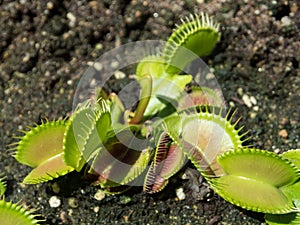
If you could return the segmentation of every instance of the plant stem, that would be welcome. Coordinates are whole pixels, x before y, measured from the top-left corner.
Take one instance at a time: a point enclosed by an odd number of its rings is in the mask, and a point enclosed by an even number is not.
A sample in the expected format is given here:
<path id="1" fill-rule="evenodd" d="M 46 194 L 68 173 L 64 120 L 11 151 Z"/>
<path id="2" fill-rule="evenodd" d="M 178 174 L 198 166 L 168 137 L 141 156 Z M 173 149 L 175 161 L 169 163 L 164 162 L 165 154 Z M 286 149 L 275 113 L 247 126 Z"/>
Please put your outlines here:
<path id="1" fill-rule="evenodd" d="M 152 79 L 150 75 L 146 75 L 140 80 L 141 90 L 141 95 L 140 100 L 138 105 L 134 116 L 129 122 L 129 124 L 137 124 L 142 120 L 143 116 L 143 115 L 150 100 L 152 91 Z"/>

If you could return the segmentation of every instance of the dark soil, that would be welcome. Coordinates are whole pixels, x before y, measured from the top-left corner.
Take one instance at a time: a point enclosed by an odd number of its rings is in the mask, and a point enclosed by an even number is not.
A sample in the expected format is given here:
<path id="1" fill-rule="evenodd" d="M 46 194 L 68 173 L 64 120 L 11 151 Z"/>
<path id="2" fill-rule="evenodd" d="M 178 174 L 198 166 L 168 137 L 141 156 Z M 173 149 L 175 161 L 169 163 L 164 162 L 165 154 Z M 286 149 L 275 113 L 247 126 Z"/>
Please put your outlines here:
<path id="1" fill-rule="evenodd" d="M 26 130 L 26 126 L 32 126 L 45 118 L 52 119 L 66 118 L 72 111 L 72 102 L 77 83 L 88 66 L 88 62 L 92 62 L 109 49 L 132 41 L 152 39 L 165 40 L 181 17 L 194 12 L 204 11 L 214 16 L 216 21 L 221 23 L 222 39 L 211 56 L 204 60 L 213 69 L 228 104 L 238 109 L 237 115 L 243 117 L 242 122 L 252 135 L 251 144 L 258 148 L 279 152 L 300 147 L 299 117 L 300 93 L 300 4 L 298 0 L 256 0 L 220 0 L 148 1 L 136 0 L 96 1 L 78 0 L 62 1 L 58 0 L 40 1 L 22 0 L 18 1 L 0 0 L 0 123 L 1 147 L 0 164 L 1 172 L 7 177 L 8 189 L 5 198 L 33 208 L 46 220 L 45 224 L 160 224 L 243 224 L 264 224 L 263 215 L 243 210 L 226 202 L 213 193 L 201 199 L 195 197 L 195 193 L 189 188 L 191 180 L 183 180 L 176 175 L 165 190 L 155 195 L 145 195 L 138 189 L 125 194 L 107 197 L 100 202 L 93 197 L 98 189 L 83 182 L 77 174 L 71 174 L 55 181 L 38 185 L 22 185 L 21 181 L 31 169 L 27 166 L 21 165 L 8 152 L 9 144 L 16 142 L 14 137 L 22 135 L 18 130 Z M 56 194 L 61 201 L 59 208 L 50 208 L 49 199 Z M 179 187 L 183 187 L 186 194 L 186 200 L 178 200 L 174 190 Z M 256 100 L 249 103 L 248 97 Z M 60 189 L 54 188 L 58 185 Z"/>

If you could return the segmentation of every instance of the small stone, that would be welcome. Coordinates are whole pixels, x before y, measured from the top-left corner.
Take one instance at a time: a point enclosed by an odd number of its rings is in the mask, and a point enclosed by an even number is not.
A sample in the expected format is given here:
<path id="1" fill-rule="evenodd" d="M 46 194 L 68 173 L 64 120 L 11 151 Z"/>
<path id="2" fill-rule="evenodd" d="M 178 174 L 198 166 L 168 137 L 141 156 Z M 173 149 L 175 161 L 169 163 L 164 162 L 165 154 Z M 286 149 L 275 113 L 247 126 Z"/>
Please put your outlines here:
<path id="1" fill-rule="evenodd" d="M 250 96 L 250 100 L 253 105 L 256 105 L 257 103 L 257 101 L 254 96 Z"/>
<path id="2" fill-rule="evenodd" d="M 29 53 L 25 53 L 25 56 L 23 57 L 22 62 L 28 62 L 30 59 L 30 54 Z"/>
<path id="3" fill-rule="evenodd" d="M 103 65 L 101 63 L 97 62 L 95 62 L 93 66 L 94 66 L 95 70 L 100 71 L 103 69 Z"/>
<path id="4" fill-rule="evenodd" d="M 279 134 L 279 136 L 283 138 L 287 138 L 288 137 L 288 133 L 286 129 L 281 129 L 283 130 L 280 130 L 278 134 Z"/>
<path id="5" fill-rule="evenodd" d="M 299 8 L 296 3 L 293 3 L 291 7 L 290 6 L 291 13 L 295 13 L 293 14 L 297 13 L 297 12 Z"/>
<path id="6" fill-rule="evenodd" d="M 103 190 L 99 190 L 95 193 L 94 198 L 99 201 L 100 201 L 104 199 L 105 197 L 105 192 Z"/>
<path id="7" fill-rule="evenodd" d="M 98 213 L 100 209 L 100 207 L 99 206 L 95 206 L 97 207 L 93 207 L 95 208 L 93 209 L 95 213 Z"/>
<path id="8" fill-rule="evenodd" d="M 255 117 L 256 119 L 257 113 L 255 112 L 251 112 L 250 114 L 250 118 L 254 119 Z"/>
<path id="9" fill-rule="evenodd" d="M 103 44 L 99 43 L 97 44 L 96 44 L 95 48 L 96 50 L 100 50 L 103 49 Z"/>
<path id="10" fill-rule="evenodd" d="M 60 206 L 61 204 L 61 200 L 56 196 L 52 196 L 51 198 L 50 196 L 49 203 L 50 207 L 52 208 L 56 208 Z"/>
<path id="11" fill-rule="evenodd" d="M 68 80 L 67 83 L 70 87 L 73 83 L 73 81 L 72 80 Z"/>
<path id="12" fill-rule="evenodd" d="M 78 207 L 78 202 L 76 198 L 72 197 L 68 199 L 68 204 L 71 206 L 69 207 L 76 208 Z"/>
<path id="13" fill-rule="evenodd" d="M 282 26 L 290 26 L 292 23 L 291 19 L 287 16 L 285 16 L 281 18 Z"/>
<path id="14" fill-rule="evenodd" d="M 206 78 L 207 80 L 211 80 L 215 79 L 215 77 L 213 73 L 210 72 L 206 74 Z"/>
<path id="15" fill-rule="evenodd" d="M 116 79 L 122 79 L 126 77 L 126 74 L 123 72 L 118 70 L 116 71 L 115 71 L 114 75 Z"/>
<path id="16" fill-rule="evenodd" d="M 47 8 L 48 10 L 52 10 L 54 7 L 54 6 L 53 2 L 47 2 Z"/>
<path id="17" fill-rule="evenodd" d="M 95 70 L 100 71 L 103 69 L 103 65 L 101 63 L 97 62 L 95 62 L 94 65 Z"/>
<path id="18" fill-rule="evenodd" d="M 75 27 L 76 19 L 76 18 L 72 13 L 68 12 L 67 15 L 66 15 L 69 20 L 69 26 L 71 27 Z"/>
<path id="19" fill-rule="evenodd" d="M 252 105 L 250 98 L 248 95 L 244 94 L 242 97 L 242 99 L 245 105 L 250 108 Z"/>
<path id="20" fill-rule="evenodd" d="M 114 61 L 111 63 L 111 67 L 114 69 L 115 69 L 119 66 L 119 62 L 118 61 Z"/>
<path id="21" fill-rule="evenodd" d="M 68 12 L 66 16 L 67 16 L 68 19 L 72 22 L 76 22 L 76 17 L 70 12 Z"/>
<path id="22" fill-rule="evenodd" d="M 140 10 L 138 10 L 135 12 L 135 16 L 136 18 L 141 17 L 142 13 Z"/>
<path id="23" fill-rule="evenodd" d="M 183 188 L 180 188 L 176 189 L 176 195 L 179 200 L 184 200 L 186 196 L 184 192 Z"/>
<path id="24" fill-rule="evenodd" d="M 241 97 L 243 94 L 243 90 L 240 86 L 237 90 L 237 92 Z"/>

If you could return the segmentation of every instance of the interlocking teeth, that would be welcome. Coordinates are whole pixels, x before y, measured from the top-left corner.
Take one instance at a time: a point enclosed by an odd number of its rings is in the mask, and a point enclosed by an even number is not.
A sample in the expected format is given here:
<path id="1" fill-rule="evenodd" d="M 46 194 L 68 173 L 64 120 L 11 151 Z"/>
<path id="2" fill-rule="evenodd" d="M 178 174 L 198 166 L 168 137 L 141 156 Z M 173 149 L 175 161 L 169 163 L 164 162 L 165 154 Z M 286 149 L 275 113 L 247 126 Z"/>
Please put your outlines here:
<path id="1" fill-rule="evenodd" d="M 213 49 L 215 45 L 218 41 L 220 37 L 219 28 L 219 24 L 214 22 L 213 19 L 204 13 L 194 15 L 192 14 L 181 20 L 181 24 L 176 24 L 175 27 L 176 27 L 167 42 L 163 51 L 163 56 L 168 66 L 173 69 L 172 65 L 176 66 L 180 69 L 182 69 L 189 63 L 195 59 L 191 57 L 186 57 L 187 53 L 188 52 L 182 49 L 185 48 L 193 52 L 200 57 L 208 55 Z"/>

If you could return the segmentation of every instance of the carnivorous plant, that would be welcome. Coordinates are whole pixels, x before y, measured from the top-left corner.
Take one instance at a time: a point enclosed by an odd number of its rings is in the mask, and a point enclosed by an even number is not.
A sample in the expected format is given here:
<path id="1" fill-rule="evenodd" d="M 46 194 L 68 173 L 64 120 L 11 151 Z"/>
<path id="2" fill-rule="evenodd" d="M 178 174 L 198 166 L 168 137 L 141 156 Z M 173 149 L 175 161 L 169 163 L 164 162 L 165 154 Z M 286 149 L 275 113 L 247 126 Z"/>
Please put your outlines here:
<path id="1" fill-rule="evenodd" d="M 169 178 L 178 172 L 189 159 L 209 183 L 214 191 L 231 203 L 249 210 L 266 213 L 266 221 L 270 224 L 299 224 L 300 181 L 299 150 L 293 150 L 280 155 L 264 150 L 253 149 L 245 145 L 245 134 L 233 119 L 234 112 L 230 110 L 226 114 L 224 101 L 217 91 L 205 86 L 194 86 L 193 76 L 184 72 L 184 69 L 196 59 L 210 54 L 220 38 L 219 25 L 207 15 L 203 13 L 185 18 L 176 28 L 158 54 L 151 54 L 141 59 L 136 68 L 134 77 L 140 88 L 140 97 L 137 105 L 127 110 L 116 93 L 108 93 L 102 88 L 96 88 L 94 97 L 77 105 L 76 109 L 69 118 L 61 121 L 45 121 L 25 132 L 16 145 L 14 157 L 20 162 L 34 168 L 23 180 L 23 183 L 32 184 L 51 180 L 75 170 L 79 172 L 84 170 L 88 174 L 96 176 L 95 183 L 108 192 L 119 193 L 142 181 L 144 192 L 153 193 L 160 191 L 167 185 Z M 288 223 L 281 223 L 282 217 Z M 285 214 L 279 218 L 276 214 Z"/>

